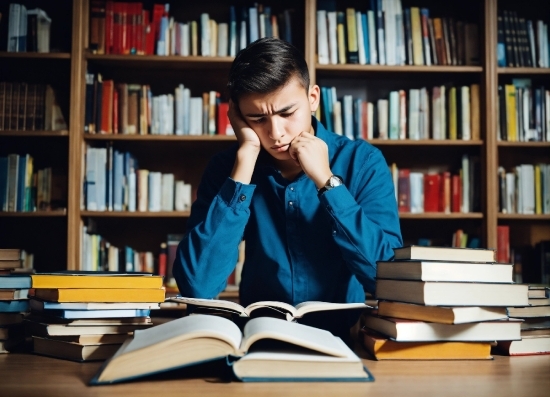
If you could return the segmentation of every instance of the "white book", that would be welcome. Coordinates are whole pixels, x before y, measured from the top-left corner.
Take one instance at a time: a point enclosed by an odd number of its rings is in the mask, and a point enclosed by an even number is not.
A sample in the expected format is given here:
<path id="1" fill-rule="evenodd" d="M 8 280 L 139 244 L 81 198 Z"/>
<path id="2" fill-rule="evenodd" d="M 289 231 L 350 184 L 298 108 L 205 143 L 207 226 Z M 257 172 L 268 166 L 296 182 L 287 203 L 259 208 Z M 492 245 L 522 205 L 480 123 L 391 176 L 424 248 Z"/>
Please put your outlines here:
<path id="1" fill-rule="evenodd" d="M 15 3 L 10 3 L 9 8 L 8 27 L 8 31 L 7 52 L 19 52 L 19 25 L 21 9 L 22 5 Z"/>
<path id="2" fill-rule="evenodd" d="M 461 212 L 464 213 L 469 213 L 471 209 L 470 208 L 470 198 L 469 200 L 470 192 L 470 180 L 469 176 L 470 172 L 469 167 L 469 158 L 466 154 L 462 156 L 462 189 Z"/>
<path id="3" fill-rule="evenodd" d="M 374 104 L 370 102 L 367 102 L 367 139 L 371 141 L 374 137 Z"/>
<path id="4" fill-rule="evenodd" d="M 420 90 L 416 89 L 410 89 L 409 92 L 409 132 L 408 130 L 409 139 L 414 140 L 420 139 L 420 113 L 419 115 L 420 107 Z"/>
<path id="5" fill-rule="evenodd" d="M 177 181 L 175 185 L 175 209 L 178 211 L 190 211 L 192 202 L 192 188 L 191 184 L 187 184 L 182 181 Z"/>
<path id="6" fill-rule="evenodd" d="M 517 212 L 516 193 L 515 185 L 516 183 L 516 177 L 514 173 L 510 172 L 511 173 L 506 173 L 505 177 L 506 181 L 506 209 L 509 214 Z"/>
<path id="7" fill-rule="evenodd" d="M 329 64 L 329 49 L 328 38 L 327 15 L 327 10 L 317 10 L 317 38 L 318 60 L 318 64 Z"/>
<path id="8" fill-rule="evenodd" d="M 516 212 L 521 214 L 522 212 L 523 214 L 523 201 L 524 195 L 521 190 L 523 185 L 521 184 L 523 183 L 522 178 L 522 168 L 520 164 L 519 166 L 515 167 L 514 168 L 515 177 L 517 193 L 516 191 Z"/>
<path id="9" fill-rule="evenodd" d="M 174 211 L 174 174 L 162 174 L 161 187 L 161 211 Z"/>
<path id="10" fill-rule="evenodd" d="M 138 212 L 147 212 L 148 208 L 149 179 L 149 171 L 144 169 L 140 169 L 138 173 Z"/>
<path id="11" fill-rule="evenodd" d="M 420 129 L 419 131 L 420 135 L 420 139 L 429 139 L 429 125 L 430 115 L 429 98 L 427 90 L 424 86 L 420 91 L 420 98 L 419 121 Z"/>
<path id="12" fill-rule="evenodd" d="M 228 56 L 228 40 L 229 36 L 228 31 L 228 24 L 226 23 L 222 23 L 218 24 L 218 50 L 217 55 L 220 57 L 224 57 Z"/>
<path id="13" fill-rule="evenodd" d="M 86 179 L 85 183 L 86 191 L 85 193 L 86 197 L 86 209 L 90 211 L 97 211 L 98 206 L 97 199 L 96 188 L 97 190 L 96 183 L 97 183 L 96 178 L 97 173 L 96 170 L 96 155 L 97 157 L 96 149 L 91 147 L 87 146 L 86 155 Z"/>
<path id="14" fill-rule="evenodd" d="M 175 55 L 176 53 L 176 43 L 177 23 L 176 24 L 173 17 L 171 17 L 169 22 L 170 42 L 170 49 L 169 55 Z"/>
<path id="15" fill-rule="evenodd" d="M 342 104 L 340 101 L 336 101 L 333 105 L 333 116 L 334 132 L 339 135 L 343 135 L 344 133 L 343 121 L 342 112 Z"/>
<path id="16" fill-rule="evenodd" d="M 532 138 L 536 138 L 536 129 L 533 135 L 530 128 L 530 117 L 531 90 L 526 88 L 522 88 L 522 94 L 520 99 L 520 103 L 518 104 L 518 108 L 522 108 L 523 113 L 521 118 L 523 122 L 521 129 L 523 132 L 523 136 L 520 135 L 520 141 L 528 141 Z"/>
<path id="17" fill-rule="evenodd" d="M 461 86 L 461 115 L 458 116 L 461 117 L 462 140 L 471 140 L 470 119 L 470 86 Z"/>
<path id="18" fill-rule="evenodd" d="M 447 122 L 446 101 L 446 87 L 441 85 L 440 90 L 440 100 L 441 98 L 440 104 L 441 108 L 440 109 L 440 121 L 441 139 L 446 139 L 447 133 L 446 134 L 447 128 Z"/>
<path id="19" fill-rule="evenodd" d="M 397 31 L 395 9 L 393 0 L 382 0 L 382 7 L 384 14 L 385 41 L 386 47 L 386 64 L 391 66 L 397 64 L 396 60 L 397 50 L 397 40 L 396 35 Z M 390 113 L 391 111 L 391 102 L 390 104 Z"/>
<path id="20" fill-rule="evenodd" d="M 176 111 L 175 112 L 175 135 L 183 135 L 183 93 L 184 87 L 181 83 L 175 90 L 175 103 L 176 101 L 175 107 Z"/>
<path id="21" fill-rule="evenodd" d="M 359 64 L 364 65 L 366 64 L 366 58 L 364 38 L 364 37 L 361 12 L 357 11 L 355 14 L 356 19 L 357 37 L 358 52 L 359 60 Z"/>
<path id="22" fill-rule="evenodd" d="M 51 20 L 45 11 L 39 8 L 34 9 L 27 11 L 27 19 L 29 15 L 37 15 L 37 33 L 36 31 L 37 39 L 37 52 L 42 53 L 50 53 L 50 38 Z M 31 38 L 27 38 L 28 41 Z"/>
<path id="23" fill-rule="evenodd" d="M 189 56 L 190 54 L 190 24 L 188 23 L 185 23 L 181 24 L 181 55 L 184 56 Z"/>
<path id="24" fill-rule="evenodd" d="M 521 173 L 519 191 L 522 198 L 522 209 L 521 213 L 526 214 L 535 214 L 535 197 L 534 193 L 535 189 L 534 178 L 534 166 L 531 164 L 521 164 Z"/>
<path id="25" fill-rule="evenodd" d="M 369 40 L 370 64 L 374 65 L 378 63 L 378 54 L 376 42 L 376 32 L 375 15 L 373 10 L 369 10 L 367 13 L 367 18 L 369 34 L 368 36 Z"/>
<path id="26" fill-rule="evenodd" d="M 203 105 L 203 101 L 201 97 L 190 97 L 190 114 L 189 135 L 202 135 L 203 131 L 202 132 Z"/>
<path id="27" fill-rule="evenodd" d="M 228 41 L 228 55 L 231 57 L 235 57 L 237 52 L 237 23 L 236 19 L 232 18 L 230 21 L 228 29 L 229 38 Z M 234 9 L 232 6 L 232 14 L 234 17 Z"/>
<path id="28" fill-rule="evenodd" d="M 210 39 L 211 35 L 210 30 L 210 19 L 208 13 L 202 13 L 200 17 L 200 25 L 201 39 L 200 54 L 203 56 L 211 56 L 210 49 Z"/>
<path id="29" fill-rule="evenodd" d="M 243 49 L 247 47 L 248 42 L 247 41 L 247 22 L 243 20 L 244 21 L 241 21 L 240 31 L 239 40 L 239 49 Z"/>
<path id="30" fill-rule="evenodd" d="M 119 255 L 118 254 L 118 250 L 115 246 L 111 245 L 109 245 L 108 250 L 108 255 L 107 259 L 108 265 L 108 270 L 111 271 L 118 271 L 119 269 L 118 259 Z"/>
<path id="31" fill-rule="evenodd" d="M 185 135 L 189 135 L 190 133 L 190 96 L 191 94 L 189 89 L 184 87 L 182 100 L 183 104 L 182 103 L 183 111 L 183 134 Z"/>
<path id="32" fill-rule="evenodd" d="M 105 211 L 107 207 L 106 204 L 106 177 L 107 155 L 107 148 L 98 148 L 97 150 L 96 163 L 95 167 L 96 171 L 96 191 L 97 211 Z"/>
<path id="33" fill-rule="evenodd" d="M 148 204 L 148 210 L 151 212 L 156 212 L 161 211 L 161 205 L 162 183 L 162 174 L 159 172 L 155 172 L 151 171 L 153 172 L 149 172 L 148 197 L 149 197 Z"/>
<path id="34" fill-rule="evenodd" d="M 399 91 L 391 91 L 389 97 L 389 133 L 388 138 L 395 140 L 399 139 L 399 112 L 400 108 L 399 99 Z"/>
<path id="35" fill-rule="evenodd" d="M 212 19 L 210 19 L 210 50 L 210 56 L 216 56 L 218 49 L 218 26 L 216 21 Z"/>
<path id="36" fill-rule="evenodd" d="M 411 213 L 424 213 L 424 174 L 420 172 L 411 172 L 409 177 L 410 181 L 410 209 Z"/>
<path id="37" fill-rule="evenodd" d="M 377 101 L 378 121 L 378 127 L 379 139 L 388 139 L 388 125 L 389 113 L 388 104 L 389 106 L 388 100 L 382 99 Z"/>
<path id="38" fill-rule="evenodd" d="M 259 22 L 259 38 L 263 38 L 266 37 L 266 21 L 265 17 L 266 17 L 264 13 L 260 13 L 258 18 Z"/>
<path id="39" fill-rule="evenodd" d="M 327 21 L 329 52 L 330 64 L 338 64 L 338 56 L 337 33 L 337 15 L 336 11 L 328 11 L 327 14 Z"/>
<path id="40" fill-rule="evenodd" d="M 351 140 L 355 140 L 353 129 L 353 99 L 352 95 L 344 95 L 343 100 L 343 119 L 344 135 Z"/>
<path id="41" fill-rule="evenodd" d="M 397 60 L 397 65 L 405 65 L 406 61 L 405 41 L 404 24 L 404 18 L 402 8 L 401 0 L 394 0 L 395 16 L 396 25 L 397 53 L 396 52 Z"/>
<path id="42" fill-rule="evenodd" d="M 136 174 L 134 170 L 131 170 L 128 175 L 128 211 L 133 212 L 137 211 L 136 210 L 137 190 L 136 192 L 137 187 L 137 183 Z"/>
<path id="43" fill-rule="evenodd" d="M 259 39 L 258 13 L 258 11 L 256 7 L 250 7 L 249 10 L 249 37 L 248 44 L 249 44 Z"/>

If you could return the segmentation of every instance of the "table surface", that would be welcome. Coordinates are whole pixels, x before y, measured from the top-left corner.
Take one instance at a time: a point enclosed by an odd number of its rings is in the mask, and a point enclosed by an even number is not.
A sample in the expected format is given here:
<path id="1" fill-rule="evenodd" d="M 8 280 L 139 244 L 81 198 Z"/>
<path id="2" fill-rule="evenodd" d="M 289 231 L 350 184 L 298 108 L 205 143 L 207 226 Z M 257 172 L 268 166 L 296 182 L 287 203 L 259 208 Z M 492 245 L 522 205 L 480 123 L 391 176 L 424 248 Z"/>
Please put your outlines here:
<path id="1" fill-rule="evenodd" d="M 550 355 L 512 357 L 496 356 L 494 360 L 474 361 L 375 361 L 365 358 L 364 363 L 376 379 L 371 383 L 244 383 L 218 378 L 219 369 L 211 364 L 196 368 L 188 368 L 122 384 L 102 386 L 87 386 L 89 381 L 101 366 L 101 362 L 80 363 L 23 353 L 0 354 L 0 396 L 157 396 L 162 395 L 199 396 L 273 396 L 278 395 L 295 396 L 399 396 L 491 396 L 496 397 L 513 396 L 550 397 Z M 365 352 L 358 351 L 360 357 Z"/>

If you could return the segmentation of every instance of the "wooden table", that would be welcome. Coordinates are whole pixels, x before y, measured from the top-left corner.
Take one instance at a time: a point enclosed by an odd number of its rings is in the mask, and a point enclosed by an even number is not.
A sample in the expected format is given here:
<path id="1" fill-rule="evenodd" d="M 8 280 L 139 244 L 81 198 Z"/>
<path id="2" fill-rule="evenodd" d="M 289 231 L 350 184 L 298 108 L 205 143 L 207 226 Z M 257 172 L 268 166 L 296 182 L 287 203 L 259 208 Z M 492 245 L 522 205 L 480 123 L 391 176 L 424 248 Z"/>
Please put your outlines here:
<path id="1" fill-rule="evenodd" d="M 550 355 L 517 357 L 496 356 L 493 361 L 416 361 L 373 361 L 365 358 L 364 362 L 376 379 L 373 383 L 243 383 L 235 381 L 229 382 L 215 377 L 215 368 L 204 366 L 200 370 L 187 368 L 178 372 L 123 384 L 91 387 L 86 385 L 100 366 L 100 362 L 80 363 L 22 353 L 0 355 L 0 396 L 126 396 L 154 396 L 167 395 L 190 396 L 301 396 L 385 396 L 424 396 L 458 396 L 462 397 L 481 396 L 502 397 L 509 396 L 550 397 Z"/>

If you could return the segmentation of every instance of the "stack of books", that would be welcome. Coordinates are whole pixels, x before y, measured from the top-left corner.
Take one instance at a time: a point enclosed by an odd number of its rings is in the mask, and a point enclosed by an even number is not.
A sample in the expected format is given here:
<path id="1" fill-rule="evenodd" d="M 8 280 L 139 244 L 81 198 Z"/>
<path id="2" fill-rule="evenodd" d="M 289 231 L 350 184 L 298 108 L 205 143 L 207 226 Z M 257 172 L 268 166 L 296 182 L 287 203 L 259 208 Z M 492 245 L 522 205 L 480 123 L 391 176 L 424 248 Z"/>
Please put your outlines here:
<path id="1" fill-rule="evenodd" d="M 14 338 L 14 335 L 22 336 L 22 333 L 16 330 L 22 322 L 24 313 L 28 311 L 29 307 L 28 295 L 31 282 L 29 275 L 21 274 L 16 274 L 15 272 L 22 269 L 21 250 L 17 249 L 0 249 L 0 353 L 7 353 L 10 345 L 13 346 L 17 344 L 18 338 Z"/>
<path id="2" fill-rule="evenodd" d="M 491 359 L 491 345 L 493 341 L 520 340 L 521 320 L 508 318 L 506 307 L 528 305 L 528 285 L 512 284 L 512 264 L 495 263 L 495 250 L 481 249 L 410 246 L 395 249 L 395 261 L 378 263 L 376 293 L 379 303 L 378 310 L 362 317 L 363 342 L 368 351 L 378 359 Z"/>
<path id="3" fill-rule="evenodd" d="M 521 355 L 550 354 L 550 290 L 546 287 L 529 285 L 529 297 L 527 306 L 519 307 L 510 307 L 507 309 L 509 317 L 523 319 L 521 326 L 521 340 L 511 341 L 498 341 L 498 348 L 499 350 L 509 355 Z"/>
<path id="4" fill-rule="evenodd" d="M 113 355 L 124 341 L 136 330 L 148 328 L 153 326 L 149 314 L 151 309 L 158 309 L 165 298 L 165 291 L 162 285 L 162 277 L 148 274 L 121 274 L 89 272 L 71 273 L 39 274 L 32 275 L 32 290 L 30 302 L 31 314 L 24 320 L 28 335 L 32 335 L 34 352 L 40 354 L 77 361 L 103 360 Z"/>

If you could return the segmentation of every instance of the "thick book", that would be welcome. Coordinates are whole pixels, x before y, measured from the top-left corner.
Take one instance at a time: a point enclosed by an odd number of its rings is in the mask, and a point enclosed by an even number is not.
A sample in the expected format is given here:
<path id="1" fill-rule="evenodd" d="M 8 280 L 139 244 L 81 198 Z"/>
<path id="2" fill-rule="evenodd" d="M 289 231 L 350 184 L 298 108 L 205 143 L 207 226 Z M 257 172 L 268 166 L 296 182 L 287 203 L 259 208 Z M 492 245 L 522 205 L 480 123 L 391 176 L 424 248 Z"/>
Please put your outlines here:
<path id="1" fill-rule="evenodd" d="M 140 325 L 152 326 L 152 322 L 149 316 L 141 317 L 101 318 L 63 318 L 52 316 L 46 313 L 37 313 L 33 312 L 25 318 L 25 320 L 52 325 L 57 324 L 65 325 L 70 327 L 89 326 L 120 325 Z"/>
<path id="2" fill-rule="evenodd" d="M 91 302 L 64 302 L 60 303 L 56 302 L 50 302 L 34 299 L 30 299 L 30 306 L 32 310 L 78 310 L 84 311 L 89 310 L 107 310 L 111 311 L 116 310 L 151 310 L 160 309 L 160 303 L 156 302 L 127 302 L 113 303 Z"/>
<path id="3" fill-rule="evenodd" d="M 29 289 L 0 289 L 0 300 L 4 301 L 11 300 L 19 300 L 28 299 L 28 297 Z"/>
<path id="4" fill-rule="evenodd" d="M 371 331 L 363 327 L 360 337 L 364 347 L 376 360 L 484 360 L 491 359 L 491 342 L 397 342 Z"/>
<path id="5" fill-rule="evenodd" d="M 24 312 L 28 310 L 29 309 L 29 305 L 28 300 L 13 300 L 11 301 L 0 301 L 0 312 L 9 313 Z"/>
<path id="6" fill-rule="evenodd" d="M 97 335 L 114 334 L 127 334 L 139 329 L 150 328 L 152 324 L 124 325 L 80 325 L 76 326 L 64 324 L 56 324 L 40 323 L 32 321 L 24 320 L 26 328 L 31 335 L 48 337 L 53 336 Z"/>
<path id="7" fill-rule="evenodd" d="M 165 289 L 130 289 L 132 288 L 121 289 L 109 288 L 111 289 L 91 288 L 46 288 L 35 290 L 35 298 L 57 302 L 149 302 L 164 302 L 165 298 Z"/>
<path id="8" fill-rule="evenodd" d="M 105 363 L 90 383 L 93 385 L 115 383 L 169 370 L 219 359 L 226 359 L 236 377 L 244 381 L 373 381 L 372 377 L 363 365 L 361 360 L 338 338 L 324 330 L 268 317 L 262 317 L 250 320 L 242 333 L 232 321 L 221 317 L 204 315 L 193 315 L 162 324 L 145 331 L 136 332 L 133 339 L 126 341 L 112 358 Z M 153 355 L 156 359 L 150 360 Z"/>
<path id="9" fill-rule="evenodd" d="M 378 314 L 382 316 L 413 320 L 447 324 L 459 324 L 485 321 L 502 320 L 508 318 L 506 307 L 448 307 L 428 306 L 406 303 L 387 301 L 380 301 L 378 304 Z"/>
<path id="10" fill-rule="evenodd" d="M 128 333 L 123 333 L 121 334 L 101 334 L 79 335 L 53 336 L 51 336 L 48 338 L 61 341 L 70 342 L 86 345 L 111 344 L 117 344 L 119 345 L 126 341 L 132 335 Z"/>
<path id="11" fill-rule="evenodd" d="M 144 317 L 148 317 L 150 313 L 150 310 L 135 309 L 119 310 L 121 309 L 113 310 L 65 310 L 47 309 L 42 311 L 37 311 L 33 310 L 33 313 L 39 313 L 44 315 L 57 317 L 65 319 L 116 319 L 125 318 Z"/>
<path id="12" fill-rule="evenodd" d="M 110 358 L 120 348 L 120 344 L 82 344 L 33 336 L 33 351 L 38 354 L 58 358 L 81 362 L 85 361 L 104 360 Z"/>
<path id="13" fill-rule="evenodd" d="M 482 262 L 489 263 L 496 262 L 495 250 L 491 249 L 473 248 L 466 248 L 432 247 L 411 245 L 394 249 L 394 258 L 397 260 L 434 260 L 456 262 Z"/>
<path id="14" fill-rule="evenodd" d="M 528 302 L 526 285 L 516 284 L 476 283 L 448 282 L 415 281 L 401 280 L 389 280 L 379 279 L 376 283 L 376 297 L 380 300 L 391 300 L 428 305 L 445 306 L 526 306 Z"/>
<path id="15" fill-rule="evenodd" d="M 498 341 L 497 346 L 498 350 L 510 356 L 529 355 L 550 354 L 550 329 L 542 329 L 544 330 L 522 331 L 521 334 L 522 339 L 513 341 Z"/>
<path id="16" fill-rule="evenodd" d="M 236 314 L 242 317 L 250 317 L 254 310 L 263 309 L 269 309 L 274 311 L 274 313 L 282 313 L 288 321 L 292 321 L 301 318 L 308 313 L 324 311 L 344 310 L 357 309 L 357 310 L 371 308 L 363 303 L 335 303 L 314 301 L 302 302 L 295 307 L 287 303 L 275 301 L 262 301 L 253 303 L 245 307 L 235 302 L 222 300 L 177 297 L 175 298 L 169 298 L 168 301 L 176 302 L 219 311 L 224 311 Z"/>
<path id="17" fill-rule="evenodd" d="M 507 308 L 508 315 L 511 317 L 518 318 L 546 317 L 550 317 L 550 305 L 538 305 L 534 306 L 516 307 L 511 307 Z"/>
<path id="18" fill-rule="evenodd" d="M 521 340 L 521 321 L 513 319 L 463 324 L 449 324 L 431 323 L 419 321 L 400 319 L 371 315 L 363 317 L 362 322 L 365 327 L 380 333 L 398 342 L 419 342 L 442 341 L 459 341 L 468 342 L 472 341 L 483 342 L 492 342 L 496 340 Z"/>
<path id="19" fill-rule="evenodd" d="M 383 261 L 377 262 L 377 278 L 384 279 L 416 280 L 427 281 L 446 281 L 469 282 L 504 283 L 513 283 L 513 268 L 512 264 L 494 264 L 469 262 L 454 262 L 424 261 L 418 260 L 416 261 Z"/>
<path id="20" fill-rule="evenodd" d="M 29 275 L 22 276 L 4 275 L 0 275 L 0 289 L 27 289 L 31 287 L 31 280 Z"/>
<path id="21" fill-rule="evenodd" d="M 153 276 L 149 274 L 121 274 L 97 273 L 93 274 L 65 273 L 56 273 L 54 274 L 37 274 L 31 275 L 32 283 L 32 288 L 114 288 L 118 289 L 129 288 L 145 288 L 149 289 L 160 288 L 164 285 L 162 276 Z"/>
<path id="22" fill-rule="evenodd" d="M 20 260 L 21 258 L 21 250 L 19 249 L 0 249 L 0 260 Z"/>

